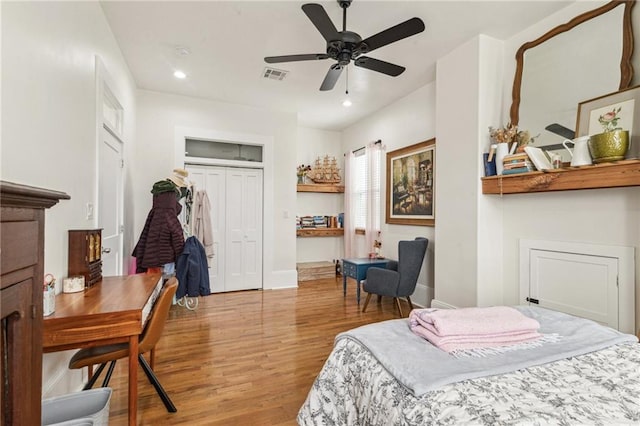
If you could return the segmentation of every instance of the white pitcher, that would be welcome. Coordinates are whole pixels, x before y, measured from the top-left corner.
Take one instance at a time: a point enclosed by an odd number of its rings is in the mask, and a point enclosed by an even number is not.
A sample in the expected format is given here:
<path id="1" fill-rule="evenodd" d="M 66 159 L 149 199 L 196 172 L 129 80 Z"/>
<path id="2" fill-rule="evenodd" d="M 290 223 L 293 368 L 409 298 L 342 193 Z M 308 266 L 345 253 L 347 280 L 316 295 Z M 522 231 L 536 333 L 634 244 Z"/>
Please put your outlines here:
<path id="1" fill-rule="evenodd" d="M 566 139 L 561 143 L 570 154 L 572 159 L 570 165 L 573 166 L 577 166 L 592 165 L 592 160 L 588 146 L 589 136 L 584 136 L 571 140 Z M 569 143 L 573 145 L 573 151 L 566 145 Z"/>

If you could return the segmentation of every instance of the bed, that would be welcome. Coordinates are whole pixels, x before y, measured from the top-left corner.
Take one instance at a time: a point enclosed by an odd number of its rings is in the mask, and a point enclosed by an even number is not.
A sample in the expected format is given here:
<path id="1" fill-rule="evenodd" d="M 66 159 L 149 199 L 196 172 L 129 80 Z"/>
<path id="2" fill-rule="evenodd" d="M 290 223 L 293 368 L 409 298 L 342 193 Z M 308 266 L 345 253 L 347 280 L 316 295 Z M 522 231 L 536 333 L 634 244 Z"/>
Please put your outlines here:
<path id="1" fill-rule="evenodd" d="M 452 357 L 410 332 L 406 319 L 394 320 L 369 325 L 338 335 L 333 350 L 315 381 L 297 417 L 300 425 L 367 425 L 550 424 L 640 424 L 640 347 L 635 336 L 620 333 L 591 321 L 540 308 L 516 307 L 526 315 L 538 319 L 541 333 L 561 335 L 557 342 L 546 343 L 542 352 L 527 351 L 529 359 L 524 365 L 520 360 L 509 366 L 516 352 L 470 360 Z M 467 372 L 463 374 L 455 370 L 456 365 Z"/>

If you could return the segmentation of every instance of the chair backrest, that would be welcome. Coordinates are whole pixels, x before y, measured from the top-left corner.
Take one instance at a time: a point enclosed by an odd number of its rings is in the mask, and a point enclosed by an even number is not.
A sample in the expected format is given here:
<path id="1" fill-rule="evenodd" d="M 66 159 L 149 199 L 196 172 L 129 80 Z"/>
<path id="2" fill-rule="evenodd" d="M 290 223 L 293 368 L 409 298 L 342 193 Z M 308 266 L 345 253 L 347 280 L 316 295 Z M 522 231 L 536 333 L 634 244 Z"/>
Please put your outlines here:
<path id="1" fill-rule="evenodd" d="M 146 353 L 155 347 L 162 334 L 174 296 L 178 287 L 178 283 L 176 279 L 172 278 L 164 285 L 155 303 L 150 316 L 144 329 L 139 342 L 139 353 Z"/>
<path id="2" fill-rule="evenodd" d="M 400 278 L 397 297 L 405 297 L 410 296 L 414 292 L 420 272 L 428 244 L 428 238 L 419 237 L 412 241 L 399 241 L 398 246 L 398 271 Z"/>

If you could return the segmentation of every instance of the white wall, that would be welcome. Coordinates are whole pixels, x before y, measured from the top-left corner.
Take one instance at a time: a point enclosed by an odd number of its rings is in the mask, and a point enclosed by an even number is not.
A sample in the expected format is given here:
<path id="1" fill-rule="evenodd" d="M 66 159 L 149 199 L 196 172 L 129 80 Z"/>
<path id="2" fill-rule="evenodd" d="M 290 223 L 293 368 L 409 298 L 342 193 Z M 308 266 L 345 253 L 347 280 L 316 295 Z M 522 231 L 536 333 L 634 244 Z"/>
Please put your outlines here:
<path id="1" fill-rule="evenodd" d="M 436 115 L 435 109 L 436 83 L 430 83 L 344 130 L 342 134 L 343 151 L 353 150 L 380 139 L 388 152 L 434 138 L 436 133 L 435 119 Z M 419 226 L 391 225 L 384 223 L 386 194 L 382 198 L 381 212 L 382 222 L 382 241 L 381 254 L 386 257 L 396 259 L 398 254 L 397 249 L 399 240 L 411 240 L 419 236 L 429 238 L 429 244 L 425 260 L 412 301 L 421 306 L 428 306 L 433 296 L 435 235 L 433 227 Z M 359 238 L 358 257 L 365 257 L 370 250 L 363 245 L 364 238 Z M 386 188 L 386 156 L 382 174 L 384 181 L 382 187 Z M 436 141 L 436 171 L 438 166 L 438 141 Z M 436 212 L 435 222 L 437 228 L 439 219 Z M 436 177 L 436 191 L 439 184 Z"/>
<path id="2" fill-rule="evenodd" d="M 297 122 L 295 114 L 265 110 L 244 106 L 140 90 L 138 93 L 136 162 L 138 166 L 133 175 L 135 197 L 139 200 L 135 212 L 135 240 L 137 240 L 151 206 L 152 198 L 150 193 L 153 183 L 169 176 L 176 163 L 175 146 L 175 128 L 187 128 L 206 129 L 219 132 L 261 135 L 273 138 L 273 159 L 271 179 L 265 174 L 265 195 L 271 190 L 274 199 L 265 199 L 264 230 L 264 288 L 296 286 L 295 273 L 296 253 L 290 248 L 295 246 L 296 176 L 296 148 Z"/>
<path id="3" fill-rule="evenodd" d="M 124 125 L 126 174 L 125 183 L 125 225 L 129 224 L 134 202 L 130 188 L 131 156 L 135 123 L 134 83 L 100 7 L 97 2 L 2 2 L 2 114 L 1 179 L 10 181 L 63 191 L 71 196 L 71 200 L 61 202 L 46 212 L 44 271 L 58 277 L 58 292 L 67 270 L 67 230 L 95 227 L 95 221 L 86 219 L 85 205 L 90 202 L 97 206 L 96 155 L 96 102 L 95 55 L 99 55 L 115 84 L 114 88 L 125 111 Z M 67 370 L 69 353 L 45 354 L 43 366 L 43 391 L 45 397 L 77 390 L 81 384 L 81 372 Z"/>
<path id="4" fill-rule="evenodd" d="M 483 35 L 457 48 L 438 63 L 437 135 L 439 148 L 436 196 L 436 215 L 447 218 L 437 222 L 436 279 L 436 299 L 455 306 L 519 303 L 518 242 L 521 238 L 540 239 L 638 247 L 640 240 L 640 188 L 627 188 L 573 191 L 502 196 L 481 194 L 480 179 L 482 172 L 479 153 L 485 151 L 488 140 L 486 124 L 497 126 L 508 122 L 515 62 L 515 51 L 525 42 L 535 39 L 550 29 L 587 10 L 591 10 L 603 2 L 577 2 L 503 43 L 504 75 L 502 86 L 502 115 L 494 110 L 499 103 L 495 95 L 500 92 L 496 78 L 503 73 L 491 67 L 491 60 L 500 61 L 496 56 L 499 46 L 492 41 L 488 49 L 483 49 Z M 464 164 L 464 170 L 442 169 L 442 163 L 452 164 L 455 159 Z M 640 306 L 638 302 L 638 252 L 636 248 L 636 306 Z M 465 152 L 448 144 L 465 140 Z M 476 160 L 467 158 L 467 153 L 476 151 Z M 457 193 L 458 201 L 449 195 Z M 636 307 L 636 323 L 639 313 Z"/>
<path id="5" fill-rule="evenodd" d="M 482 173 L 481 153 L 488 151 L 489 142 L 487 128 L 500 118 L 500 85 L 502 65 L 502 42 L 485 36 L 479 36 L 470 40 L 439 60 L 437 64 L 437 92 L 436 111 L 438 149 L 436 175 L 436 236 L 435 297 L 438 302 L 459 307 L 498 304 L 502 301 L 501 287 L 502 281 L 499 274 L 502 251 L 500 240 L 500 211 L 493 201 L 484 200 L 481 195 L 480 177 Z"/>
<path id="6" fill-rule="evenodd" d="M 341 175 L 344 181 L 344 157 L 341 144 L 341 132 L 331 131 L 302 127 L 298 127 L 297 136 L 297 156 L 296 164 L 313 165 L 318 157 L 322 160 L 324 156 L 335 157 L 339 167 Z M 331 261 L 343 258 L 344 248 L 343 237 L 296 238 L 296 250 L 297 262 Z M 297 194 L 297 206 L 294 214 L 299 216 L 308 215 L 326 215 L 335 216 L 339 213 L 344 212 L 344 194 L 301 192 Z M 291 172 L 291 179 L 296 179 L 295 173 Z"/>
<path id="7" fill-rule="evenodd" d="M 503 277 L 505 283 L 504 292 L 504 303 L 510 304 L 518 302 L 518 240 L 524 238 L 612 245 L 631 246 L 636 248 L 636 330 L 640 321 L 640 209 L 640 188 L 602 189 L 514 195 L 501 197 L 503 215 L 502 244 L 504 248 Z M 606 2 L 577 2 L 518 34 L 505 42 L 505 67 L 504 92 L 504 117 L 508 118 L 511 97 L 512 77 L 515 70 L 515 60 L 508 60 L 515 57 L 515 52 L 523 43 L 535 39 L 550 29 L 569 20 L 579 14 L 592 9 Z M 636 40 L 638 37 L 638 29 L 636 24 Z M 638 17 L 636 8 L 634 15 Z M 638 73 L 636 68 L 636 82 Z"/>

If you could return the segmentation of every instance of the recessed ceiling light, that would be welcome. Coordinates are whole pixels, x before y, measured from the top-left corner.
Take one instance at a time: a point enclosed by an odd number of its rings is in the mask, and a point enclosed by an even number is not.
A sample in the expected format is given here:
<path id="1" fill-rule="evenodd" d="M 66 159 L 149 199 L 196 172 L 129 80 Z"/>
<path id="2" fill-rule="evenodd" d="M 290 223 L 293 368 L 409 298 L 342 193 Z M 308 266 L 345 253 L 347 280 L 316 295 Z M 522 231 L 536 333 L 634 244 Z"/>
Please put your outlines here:
<path id="1" fill-rule="evenodd" d="M 177 78 L 182 79 L 186 78 L 186 74 L 183 71 L 177 70 L 174 72 L 174 76 Z"/>
<path id="2" fill-rule="evenodd" d="M 342 104 L 344 107 L 348 107 L 352 106 L 352 103 L 350 99 L 348 98 L 344 100 Z"/>

